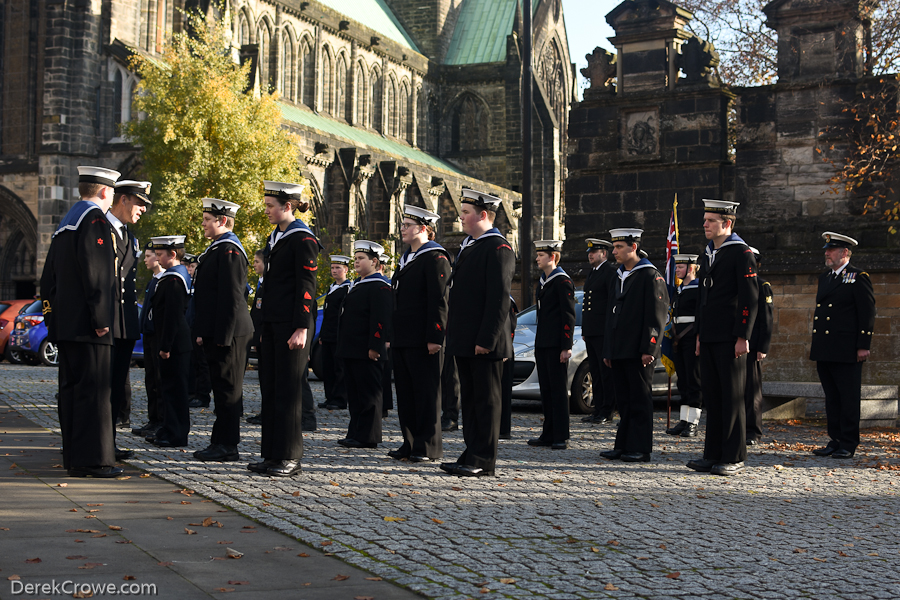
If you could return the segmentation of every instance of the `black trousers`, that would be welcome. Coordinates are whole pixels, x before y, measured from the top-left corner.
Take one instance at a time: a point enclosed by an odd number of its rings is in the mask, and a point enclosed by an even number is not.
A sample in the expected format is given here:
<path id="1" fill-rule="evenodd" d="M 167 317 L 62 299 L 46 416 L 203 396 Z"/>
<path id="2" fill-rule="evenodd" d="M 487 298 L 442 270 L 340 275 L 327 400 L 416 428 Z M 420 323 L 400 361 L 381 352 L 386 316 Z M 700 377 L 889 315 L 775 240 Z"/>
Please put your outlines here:
<path id="1" fill-rule="evenodd" d="M 460 406 L 460 382 L 455 357 L 449 353 L 445 353 L 444 358 L 444 362 L 441 374 L 441 396 L 442 420 L 449 420 L 455 422 L 459 422 Z"/>
<path id="2" fill-rule="evenodd" d="M 500 418 L 500 436 L 511 436 L 511 413 L 512 391 L 514 380 L 514 359 L 511 358 L 503 362 L 502 375 L 501 417 Z"/>
<path id="3" fill-rule="evenodd" d="M 383 393 L 382 410 L 386 411 L 394 408 L 392 382 L 393 384 L 393 350 L 389 348 L 386 351 L 386 361 L 380 361 L 383 367 L 382 382 Z"/>
<path id="4" fill-rule="evenodd" d="M 493 471 L 496 465 L 500 426 L 501 400 L 502 392 L 501 387 L 503 360 L 456 356 L 455 360 L 460 384 L 460 399 L 463 424 L 463 435 L 466 447 L 456 463 L 483 469 L 487 471 Z"/>
<path id="5" fill-rule="evenodd" d="M 537 347 L 535 351 L 535 359 L 539 382 L 544 417 L 543 430 L 540 439 L 547 442 L 555 443 L 564 442 L 569 439 L 569 396 L 567 386 L 567 363 L 561 363 L 559 359 L 562 351 L 560 347 L 544 348 Z"/>
<path id="6" fill-rule="evenodd" d="M 357 359 L 343 358 L 346 369 L 346 375 L 350 420 L 346 437 L 365 444 L 382 443 L 382 405 L 384 394 L 382 379 L 384 372 L 383 361 L 375 361 L 368 359 Z"/>
<path id="7" fill-rule="evenodd" d="M 111 415 L 113 422 L 113 433 L 114 439 L 116 434 L 115 425 L 118 420 L 125 422 L 130 421 L 131 394 L 130 373 L 130 367 L 135 340 L 119 339 L 114 339 L 112 350 L 110 399 L 111 403 Z"/>
<path id="8" fill-rule="evenodd" d="M 707 428 L 703 458 L 718 463 L 732 463 L 743 462 L 747 457 L 746 442 L 746 413 L 744 405 L 747 354 L 734 359 L 734 342 L 700 343 L 701 384 L 703 397 L 706 404 Z"/>
<path id="9" fill-rule="evenodd" d="M 321 346 L 323 371 L 323 378 L 326 400 L 329 404 L 336 406 L 341 409 L 347 408 L 347 393 L 343 360 L 335 356 L 337 346 L 336 342 L 330 342 L 322 341 Z"/>
<path id="10" fill-rule="evenodd" d="M 700 358 L 696 354 L 696 335 L 687 335 L 680 340 L 676 350 L 673 355 L 673 361 L 677 377 L 676 383 L 681 400 L 681 404 L 694 408 L 702 408 L 702 396 L 700 370 Z"/>
<path id="11" fill-rule="evenodd" d="M 158 438 L 168 440 L 177 445 L 186 445 L 190 428 L 188 383 L 191 360 L 191 351 L 177 353 L 173 351 L 168 359 L 159 358 L 160 383 L 160 392 L 165 408 L 165 412 L 162 427 L 156 434 Z"/>
<path id="12" fill-rule="evenodd" d="M 302 396 L 301 401 L 301 427 L 305 430 L 313 430 L 317 429 L 317 422 L 315 401 L 308 378 L 309 370 L 307 360 L 307 367 L 303 369 L 301 377 Z"/>
<path id="13" fill-rule="evenodd" d="M 602 356 L 604 341 L 604 336 L 590 336 L 584 338 L 588 354 L 589 368 L 592 378 L 593 400 L 594 404 L 593 415 L 609 417 L 617 410 L 616 393 L 612 370 L 603 363 Z"/>
<path id="14" fill-rule="evenodd" d="M 392 348 L 394 377 L 396 388 L 398 417 L 404 441 L 399 450 L 404 455 L 425 456 L 435 459 L 443 456 L 442 445 L 442 432 L 440 424 L 441 386 L 441 369 L 443 361 L 443 351 L 429 355 L 427 347 L 407 348 L 397 348 Z"/>
<path id="15" fill-rule="evenodd" d="M 618 425 L 614 448 L 627 453 L 652 453 L 653 414 L 652 391 L 652 379 L 654 368 L 654 362 L 647 366 L 642 366 L 641 357 L 611 360 L 616 395 L 620 419 Z"/>
<path id="16" fill-rule="evenodd" d="M 210 394 L 213 390 L 211 369 L 206 349 L 207 340 L 204 340 L 204 346 L 197 345 L 195 336 L 192 336 L 191 370 L 188 393 L 190 398 L 198 397 L 206 401 L 209 400 Z"/>
<path id="17" fill-rule="evenodd" d="M 290 322 L 271 323 L 265 322 L 262 326 L 260 361 L 260 383 L 262 395 L 262 431 L 261 454 L 264 459 L 275 460 L 300 460 L 303 456 L 302 420 L 303 404 L 303 376 L 307 366 L 312 340 L 308 339 L 303 348 L 289 349 L 288 342 L 295 329 Z"/>
<path id="18" fill-rule="evenodd" d="M 165 410 L 160 391 L 159 355 L 154 334 L 143 334 L 144 367 L 145 371 L 145 386 L 147 397 L 147 408 L 148 424 L 161 425 L 164 419 Z"/>
<path id="19" fill-rule="evenodd" d="M 243 383 L 247 357 L 248 341 L 253 335 L 234 337 L 230 346 L 217 346 L 212 338 L 204 338 L 201 348 L 204 354 L 215 403 L 214 407 L 216 418 L 211 434 L 210 443 L 231 446 L 238 445 L 240 438 L 240 422 L 243 412 Z"/>
<path id="20" fill-rule="evenodd" d="M 828 434 L 831 440 L 828 445 L 833 448 L 855 452 L 860 440 L 859 425 L 861 414 L 861 382 L 862 362 L 845 363 L 817 361 L 817 371 L 824 391 Z"/>
<path id="21" fill-rule="evenodd" d="M 64 341 L 60 341 L 58 345 L 59 353 L 59 391 L 58 410 L 63 443 L 63 468 L 111 466 L 115 465 L 113 425 L 110 398 L 112 351 L 111 345 Z"/>
<path id="22" fill-rule="evenodd" d="M 762 411 L 761 362 L 756 359 L 757 351 L 751 349 L 747 359 L 746 367 L 746 377 L 744 398 L 746 418 L 746 440 L 758 440 L 763 436 L 762 423 Z"/>

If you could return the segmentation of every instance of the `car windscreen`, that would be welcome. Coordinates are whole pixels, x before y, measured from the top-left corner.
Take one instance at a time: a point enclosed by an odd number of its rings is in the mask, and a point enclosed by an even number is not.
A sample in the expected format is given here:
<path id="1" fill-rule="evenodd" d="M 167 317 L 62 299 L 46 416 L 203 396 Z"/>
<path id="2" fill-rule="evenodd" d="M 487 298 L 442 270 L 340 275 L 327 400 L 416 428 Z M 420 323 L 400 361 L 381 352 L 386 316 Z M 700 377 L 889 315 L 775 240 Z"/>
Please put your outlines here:
<path id="1" fill-rule="evenodd" d="M 19 314 L 35 314 L 42 313 L 42 304 L 40 300 L 35 300 L 34 302 L 26 306 Z"/>

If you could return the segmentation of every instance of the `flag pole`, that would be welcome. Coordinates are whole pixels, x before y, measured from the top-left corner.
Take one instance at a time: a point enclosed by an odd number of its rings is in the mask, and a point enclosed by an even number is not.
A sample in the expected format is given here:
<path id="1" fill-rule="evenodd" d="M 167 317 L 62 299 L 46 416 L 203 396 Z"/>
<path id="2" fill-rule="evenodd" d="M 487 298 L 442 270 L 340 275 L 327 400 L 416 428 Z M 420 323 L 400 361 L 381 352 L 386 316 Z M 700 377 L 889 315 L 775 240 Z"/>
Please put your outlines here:
<path id="1" fill-rule="evenodd" d="M 671 376 L 667 372 L 668 378 L 667 409 L 667 422 L 666 427 L 668 430 L 671 426 L 671 403 L 672 395 Z M 680 245 L 678 231 L 677 206 L 677 192 L 674 194 L 673 215 L 675 230 L 675 238 L 679 245 L 679 253 L 680 251 Z"/>

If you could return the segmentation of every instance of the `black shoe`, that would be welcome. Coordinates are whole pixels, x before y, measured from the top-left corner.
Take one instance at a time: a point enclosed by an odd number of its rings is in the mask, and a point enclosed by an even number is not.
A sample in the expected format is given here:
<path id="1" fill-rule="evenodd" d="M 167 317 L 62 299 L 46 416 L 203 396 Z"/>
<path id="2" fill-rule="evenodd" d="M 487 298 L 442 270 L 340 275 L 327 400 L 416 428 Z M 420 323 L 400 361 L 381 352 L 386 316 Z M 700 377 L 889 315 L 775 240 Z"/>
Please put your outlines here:
<path id="1" fill-rule="evenodd" d="M 680 433 L 680 437 L 690 438 L 691 437 L 697 437 L 698 433 L 698 425 L 694 423 L 687 423 L 686 425 Z"/>
<path id="2" fill-rule="evenodd" d="M 290 477 L 302 471 L 300 462 L 296 460 L 282 460 L 280 461 L 275 461 L 266 471 L 267 475 L 279 477 Z"/>
<path id="3" fill-rule="evenodd" d="M 651 453 L 632 452 L 634 453 L 626 453 L 622 454 L 621 459 L 624 462 L 650 462 Z"/>
<path id="4" fill-rule="evenodd" d="M 409 455 L 399 450 L 391 450 L 386 454 L 391 458 L 398 460 L 404 459 L 405 458 L 409 458 Z"/>
<path id="5" fill-rule="evenodd" d="M 317 404 L 318 408 L 326 408 L 328 403 L 327 400 Z"/>
<path id="6" fill-rule="evenodd" d="M 261 414 L 257 414 L 247 418 L 246 421 L 247 423 L 257 425 L 261 425 L 262 423 Z"/>
<path id="7" fill-rule="evenodd" d="M 500 433 L 499 435 L 499 439 L 504 440 L 508 440 L 512 439 L 511 433 Z"/>
<path id="8" fill-rule="evenodd" d="M 826 446 L 821 448 L 817 448 L 812 451 L 814 455 L 823 457 L 830 456 L 837 450 L 837 447 L 830 446 Z"/>
<path id="9" fill-rule="evenodd" d="M 125 471 L 122 468 L 110 466 L 105 466 L 103 467 L 77 467 L 68 469 L 67 472 L 68 476 L 73 477 L 85 477 L 108 478 L 114 478 L 120 475 Z"/>
<path id="10" fill-rule="evenodd" d="M 666 429 L 665 433 L 668 435 L 677 436 L 681 434 L 684 429 L 688 426 L 688 422 L 683 420 L 679 420 L 673 427 Z"/>
<path id="11" fill-rule="evenodd" d="M 301 431 L 306 432 L 312 432 L 317 431 L 317 424 L 313 423 L 301 423 Z"/>
<path id="12" fill-rule="evenodd" d="M 197 460 L 206 461 L 218 461 L 222 462 L 229 461 L 236 461 L 240 459 L 236 444 L 234 446 L 218 444 L 210 444 L 207 448 L 194 452 L 193 455 Z"/>
<path id="13" fill-rule="evenodd" d="M 431 462 L 432 459 L 430 457 L 422 455 L 410 455 L 408 458 L 409 462 L 414 463 Z"/>
<path id="14" fill-rule="evenodd" d="M 564 442 L 555 442 L 550 445 L 551 449 L 556 450 L 567 449 L 567 442 L 563 441 Z"/>
<path id="15" fill-rule="evenodd" d="M 453 469 L 452 474 L 464 477 L 477 477 L 494 476 L 494 471 L 475 467 L 468 465 L 458 465 Z"/>
<path id="16" fill-rule="evenodd" d="M 116 423 L 116 429 L 121 429 L 126 430 L 131 428 L 131 422 L 129 421 L 120 421 Z"/>
<path id="17" fill-rule="evenodd" d="M 441 427 L 442 431 L 454 431 L 458 430 L 458 422 L 456 421 L 446 420 L 448 421 L 442 421 Z"/>
<path id="18" fill-rule="evenodd" d="M 335 404 L 327 402 L 325 403 L 319 405 L 319 407 L 324 409 L 331 410 L 342 410 L 346 409 L 346 406 L 342 406 L 338 404 Z"/>
<path id="19" fill-rule="evenodd" d="M 448 473 L 452 474 L 459 465 L 457 462 L 445 462 L 440 464 L 439 468 L 444 471 Z"/>
<path id="20" fill-rule="evenodd" d="M 132 434 L 144 437 L 154 434 L 160 429 L 161 425 L 154 423 L 148 423 L 141 427 L 132 429 Z"/>
<path id="21" fill-rule="evenodd" d="M 131 450 L 124 449 L 120 449 L 116 448 L 115 451 L 115 461 L 121 461 L 133 458 L 135 453 Z"/>
<path id="22" fill-rule="evenodd" d="M 746 445 L 749 446 L 755 446 L 759 444 L 759 440 L 752 438 L 747 438 L 746 441 Z"/>
<path id="23" fill-rule="evenodd" d="M 581 422 L 586 423 L 597 423 L 600 417 L 597 415 L 589 415 L 581 418 Z"/>
<path id="24" fill-rule="evenodd" d="M 600 452 L 600 456 L 607 459 L 612 460 L 619 460 L 623 456 L 624 452 L 619 449 L 611 449 L 613 450 L 608 450 Z"/>
<path id="25" fill-rule="evenodd" d="M 349 448 L 377 448 L 377 443 L 363 443 L 353 439 L 347 438 L 337 441 L 337 443 L 342 446 Z"/>
<path id="26" fill-rule="evenodd" d="M 180 444 L 168 439 L 158 437 L 154 437 L 152 443 L 156 446 L 162 448 L 166 448 L 183 447 L 188 445 L 186 443 Z"/>
<path id="27" fill-rule="evenodd" d="M 716 463 L 713 461 L 702 458 L 700 459 L 693 459 L 687 462 L 686 466 L 691 469 L 700 472 L 709 472 Z"/>
<path id="28" fill-rule="evenodd" d="M 251 463 L 249 463 L 247 468 L 251 471 L 257 473 L 266 473 L 269 467 L 274 465 L 278 463 L 279 461 L 268 459 L 263 459 L 262 461 Z"/>
<path id="29" fill-rule="evenodd" d="M 195 397 L 189 401 L 188 408 L 208 408 L 210 404 L 210 399 L 208 398 L 204 399 L 199 397 Z"/>
<path id="30" fill-rule="evenodd" d="M 831 454 L 831 458 L 836 459 L 848 459 L 853 457 L 856 451 L 852 451 L 844 449 L 837 449 Z"/>
<path id="31" fill-rule="evenodd" d="M 744 462 L 739 462 L 737 463 L 720 463 L 713 466 L 710 470 L 711 474 L 724 476 L 736 474 L 744 470 Z"/>
<path id="32" fill-rule="evenodd" d="M 540 438 L 533 438 L 526 441 L 529 446 L 544 447 L 548 447 L 552 445 L 552 442 L 543 440 Z"/>

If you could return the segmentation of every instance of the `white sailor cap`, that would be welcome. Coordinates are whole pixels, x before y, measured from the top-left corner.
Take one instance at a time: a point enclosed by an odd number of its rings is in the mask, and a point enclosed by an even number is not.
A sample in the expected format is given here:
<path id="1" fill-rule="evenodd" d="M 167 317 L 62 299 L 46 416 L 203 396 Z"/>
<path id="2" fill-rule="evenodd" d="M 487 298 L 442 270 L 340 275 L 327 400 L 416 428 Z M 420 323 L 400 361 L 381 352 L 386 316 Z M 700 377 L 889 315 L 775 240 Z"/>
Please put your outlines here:
<path id="1" fill-rule="evenodd" d="M 758 256 L 760 254 L 759 250 L 754 247 L 750 246 L 748 246 L 748 248 L 753 254 Z"/>
<path id="2" fill-rule="evenodd" d="M 629 243 L 629 244 L 639 242 L 643 233 L 643 229 L 629 228 L 610 229 L 611 242 L 622 241 Z"/>
<path id="3" fill-rule="evenodd" d="M 587 251 L 590 252 L 599 249 L 608 249 L 612 247 L 612 243 L 608 241 L 595 238 L 586 238 L 587 247 Z"/>
<path id="4" fill-rule="evenodd" d="M 408 204 L 405 204 L 403 214 L 403 218 L 408 218 L 422 225 L 432 225 L 440 219 L 440 215 L 426 209 Z"/>
<path id="5" fill-rule="evenodd" d="M 174 250 L 184 248 L 184 243 L 186 236 L 182 235 L 176 235 L 172 236 L 159 236 L 150 238 L 150 242 L 153 250 Z"/>
<path id="6" fill-rule="evenodd" d="M 851 248 L 857 246 L 858 242 L 854 239 L 844 235 L 831 232 L 823 232 L 822 237 L 827 241 L 823 248 Z"/>
<path id="7" fill-rule="evenodd" d="M 121 174 L 120 172 L 110 169 L 100 167 L 88 166 L 77 166 L 79 177 L 79 183 L 96 183 L 111 187 L 114 187 Z"/>
<path id="8" fill-rule="evenodd" d="M 182 261 L 184 264 L 193 264 L 198 263 L 198 259 L 196 255 L 188 253 L 185 253 L 183 258 Z"/>
<path id="9" fill-rule="evenodd" d="M 146 181 L 123 180 L 117 182 L 115 185 L 115 192 L 119 194 L 133 195 L 141 199 L 146 204 L 152 204 L 150 197 L 151 183 Z"/>
<path id="10" fill-rule="evenodd" d="M 696 264 L 699 257 L 699 255 L 693 254 L 675 254 L 673 258 L 674 258 L 675 264 Z"/>
<path id="11" fill-rule="evenodd" d="M 373 258 L 377 258 L 384 253 L 384 247 L 379 244 L 378 243 L 366 240 L 358 240 L 354 242 L 353 248 L 354 252 L 362 252 L 367 254 Z"/>
<path id="12" fill-rule="evenodd" d="M 500 198 L 486 193 L 477 191 L 469 188 L 463 188 L 461 203 L 467 203 L 493 211 L 497 211 L 502 201 Z"/>
<path id="13" fill-rule="evenodd" d="M 391 257 L 387 254 L 383 253 L 378 256 L 379 262 L 382 265 L 389 265 L 391 261 Z"/>
<path id="14" fill-rule="evenodd" d="M 207 212 L 216 216 L 225 216 L 235 218 L 237 211 L 241 208 L 238 204 L 231 202 L 214 198 L 203 198 L 203 212 Z"/>
<path id="15" fill-rule="evenodd" d="M 559 240 L 540 240 L 533 242 L 536 250 L 539 251 L 561 251 L 563 245 L 563 241 Z"/>
<path id="16" fill-rule="evenodd" d="M 330 255 L 330 260 L 332 264 L 349 265 L 352 259 L 350 257 L 343 255 Z"/>
<path id="17" fill-rule="evenodd" d="M 741 204 L 734 202 L 711 199 L 703 199 L 704 207 L 705 212 L 712 213 L 734 216 L 736 213 L 736 208 Z"/>
<path id="18" fill-rule="evenodd" d="M 276 197 L 284 201 L 291 200 L 302 200 L 302 194 L 305 188 L 302 184 L 282 182 L 270 181 L 264 180 L 264 195 Z"/>

